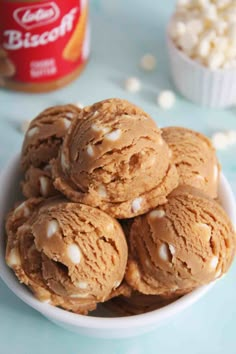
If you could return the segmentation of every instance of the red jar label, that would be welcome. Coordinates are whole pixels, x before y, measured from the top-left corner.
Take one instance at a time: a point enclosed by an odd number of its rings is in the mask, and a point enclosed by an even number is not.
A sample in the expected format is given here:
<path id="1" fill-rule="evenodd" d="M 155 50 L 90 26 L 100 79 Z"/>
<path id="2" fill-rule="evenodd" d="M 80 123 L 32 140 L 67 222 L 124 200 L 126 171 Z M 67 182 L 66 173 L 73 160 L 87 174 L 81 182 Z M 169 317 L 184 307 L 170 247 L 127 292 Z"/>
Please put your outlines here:
<path id="1" fill-rule="evenodd" d="M 0 45 L 2 49 L 0 49 L 0 76 L 8 78 L 12 80 L 24 83 L 37 83 L 53 81 L 63 77 L 72 72 L 86 61 L 88 54 L 89 39 L 88 26 L 88 0 L 69 0 L 65 1 L 57 0 L 53 1 L 23 2 L 10 2 L 2 0 L 0 4 Z"/>

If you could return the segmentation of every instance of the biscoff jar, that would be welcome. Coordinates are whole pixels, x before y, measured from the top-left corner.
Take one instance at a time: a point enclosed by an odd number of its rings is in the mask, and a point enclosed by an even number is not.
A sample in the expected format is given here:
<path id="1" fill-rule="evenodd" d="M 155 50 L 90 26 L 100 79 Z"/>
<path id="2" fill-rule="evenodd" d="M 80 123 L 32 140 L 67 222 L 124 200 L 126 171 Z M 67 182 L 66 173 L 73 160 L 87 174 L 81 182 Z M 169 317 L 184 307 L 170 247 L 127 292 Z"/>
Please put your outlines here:
<path id="1" fill-rule="evenodd" d="M 26 1 L 10 0 L 0 0 L 0 86 L 9 89 L 30 92 L 44 92 L 53 90 L 61 87 L 67 84 L 73 80 L 80 74 L 86 63 L 89 55 L 90 43 L 90 38 L 88 16 L 88 0 L 68 0 L 64 1 L 60 0 L 30 0 Z"/>

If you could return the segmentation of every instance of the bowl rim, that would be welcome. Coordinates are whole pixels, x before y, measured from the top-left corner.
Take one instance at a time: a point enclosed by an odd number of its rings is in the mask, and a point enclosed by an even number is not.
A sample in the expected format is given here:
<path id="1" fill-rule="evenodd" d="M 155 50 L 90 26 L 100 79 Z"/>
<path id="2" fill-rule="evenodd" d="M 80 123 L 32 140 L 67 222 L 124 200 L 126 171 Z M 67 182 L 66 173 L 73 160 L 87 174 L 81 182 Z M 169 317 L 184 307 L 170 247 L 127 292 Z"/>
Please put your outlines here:
<path id="1" fill-rule="evenodd" d="M 155 310 L 142 314 L 124 317 L 95 317 L 76 314 L 49 304 L 40 302 L 24 285 L 19 282 L 14 273 L 5 263 L 5 249 L 0 247 L 0 277 L 10 290 L 19 298 L 24 302 L 48 318 L 59 322 L 78 327 L 88 328 L 101 330 L 102 329 L 113 330 L 122 328 L 123 329 L 132 327 L 134 328 L 138 328 L 160 322 L 182 311 L 194 303 L 207 293 L 214 285 L 217 280 L 212 282 L 197 289 L 166 306 L 160 309 Z M 229 206 L 230 212 L 229 216 L 235 226 L 236 220 L 236 204 L 231 186 L 222 172 L 220 178 L 220 183 L 227 197 L 227 202 Z M 0 182 L 5 183 L 4 182 L 9 174 L 19 163 L 20 154 L 16 154 L 8 163 L 0 174 Z M 4 223 L 4 218 L 1 202 L 2 196 L 0 196 L 0 223 Z"/>
<path id="2" fill-rule="evenodd" d="M 172 38 L 171 39 L 170 30 L 171 22 L 173 18 L 173 16 L 172 16 L 166 28 L 166 38 L 167 44 L 175 53 L 177 55 L 183 60 L 189 64 L 192 65 L 210 75 L 223 75 L 227 72 L 228 73 L 236 73 L 236 68 L 222 68 L 214 70 L 211 70 L 209 67 L 202 65 L 195 60 L 191 58 L 183 51 L 178 48 L 175 44 Z"/>

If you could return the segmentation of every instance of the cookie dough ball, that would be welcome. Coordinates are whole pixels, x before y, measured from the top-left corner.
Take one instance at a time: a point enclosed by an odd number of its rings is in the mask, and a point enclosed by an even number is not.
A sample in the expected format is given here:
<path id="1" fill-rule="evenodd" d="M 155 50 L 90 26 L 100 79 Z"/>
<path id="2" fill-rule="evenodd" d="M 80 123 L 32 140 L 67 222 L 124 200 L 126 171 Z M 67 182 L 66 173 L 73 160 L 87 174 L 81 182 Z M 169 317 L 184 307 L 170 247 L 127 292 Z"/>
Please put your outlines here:
<path id="1" fill-rule="evenodd" d="M 25 178 L 22 182 L 22 190 L 25 197 L 35 197 L 39 196 L 48 197 L 59 194 L 53 186 L 51 175 L 50 160 L 56 157 L 65 135 L 70 127 L 72 120 L 77 118 L 80 112 L 78 107 L 68 104 L 70 105 L 57 106 L 46 109 L 35 118 L 31 123 L 26 133 L 22 149 L 21 163 L 23 170 L 25 173 Z"/>
<path id="2" fill-rule="evenodd" d="M 184 184 L 192 186 L 201 190 L 211 197 L 216 199 L 218 191 L 219 175 L 220 168 L 215 151 L 209 139 L 200 133 L 181 127 L 168 127 L 162 129 L 163 138 L 167 143 L 172 152 L 173 161 L 176 165 L 179 174 L 180 184 Z"/>
<path id="3" fill-rule="evenodd" d="M 132 224 L 129 237 L 130 248 L 129 259 L 125 279 L 132 288 L 144 294 L 160 295 L 173 292 L 174 294 L 184 292 L 210 282 L 227 272 L 235 254 L 235 237 L 232 225 L 228 217 L 220 205 L 215 201 L 207 197 L 200 191 L 192 187 L 184 186 L 176 189 L 168 198 L 168 202 L 164 205 L 155 209 L 147 214 L 136 218 Z"/>
<path id="4" fill-rule="evenodd" d="M 127 245 L 125 237 L 118 222 L 100 210 L 81 204 L 71 203 L 65 200 L 57 198 L 51 198 L 46 200 L 38 199 L 30 199 L 19 206 L 9 214 L 6 227 L 8 237 L 6 255 L 6 262 L 15 272 L 20 281 L 28 286 L 40 301 L 44 301 L 56 306 L 60 306 L 71 311 L 85 314 L 96 308 L 97 302 L 103 302 L 119 293 L 118 289 L 123 279 L 127 261 Z"/>
<path id="5" fill-rule="evenodd" d="M 156 206 L 165 203 L 166 197 L 178 184 L 178 176 L 175 166 L 171 164 L 169 148 L 162 138 L 160 130 L 152 119 L 143 111 L 127 101 L 119 99 L 108 99 L 81 110 L 80 119 L 74 120 L 71 128 L 64 141 L 59 157 L 53 164 L 54 186 L 71 200 L 84 203 L 101 209 L 113 216 L 119 218 L 127 218 L 144 213 Z"/>

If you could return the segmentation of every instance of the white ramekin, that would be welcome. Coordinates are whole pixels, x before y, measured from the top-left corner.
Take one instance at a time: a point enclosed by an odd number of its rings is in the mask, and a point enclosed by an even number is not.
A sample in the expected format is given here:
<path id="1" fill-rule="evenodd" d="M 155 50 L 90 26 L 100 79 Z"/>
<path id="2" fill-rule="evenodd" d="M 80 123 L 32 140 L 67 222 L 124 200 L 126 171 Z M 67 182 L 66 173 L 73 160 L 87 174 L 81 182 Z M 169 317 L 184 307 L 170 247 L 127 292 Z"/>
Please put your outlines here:
<path id="1" fill-rule="evenodd" d="M 185 97 L 191 101 L 202 106 L 213 108 L 225 108 L 231 106 L 236 105 L 236 69 L 221 69 L 213 71 L 201 65 L 197 62 L 190 58 L 183 52 L 176 47 L 169 35 L 169 30 L 167 30 L 167 46 L 169 57 L 170 68 L 174 83 L 179 92 Z"/>
<path id="2" fill-rule="evenodd" d="M 169 305 L 160 309 L 141 315 L 125 317 L 108 317 L 106 310 L 101 308 L 96 314 L 97 317 L 75 314 L 39 301 L 33 295 L 24 285 L 20 284 L 12 271 L 5 265 L 5 234 L 4 227 L 6 214 L 20 196 L 19 187 L 20 172 L 19 171 L 19 156 L 16 156 L 3 171 L 0 178 L 1 191 L 0 198 L 0 228 L 1 232 L 0 243 L 0 276 L 7 286 L 22 300 L 27 304 L 39 312 L 51 321 L 62 327 L 80 334 L 88 336 L 106 338 L 122 338 L 134 336 L 153 330 L 175 315 L 192 305 L 204 295 L 214 284 L 214 283 L 201 287 Z M 219 197 L 223 206 L 234 224 L 236 223 L 236 206 L 233 193 L 230 186 L 225 177 L 221 175 L 219 190 Z"/>

